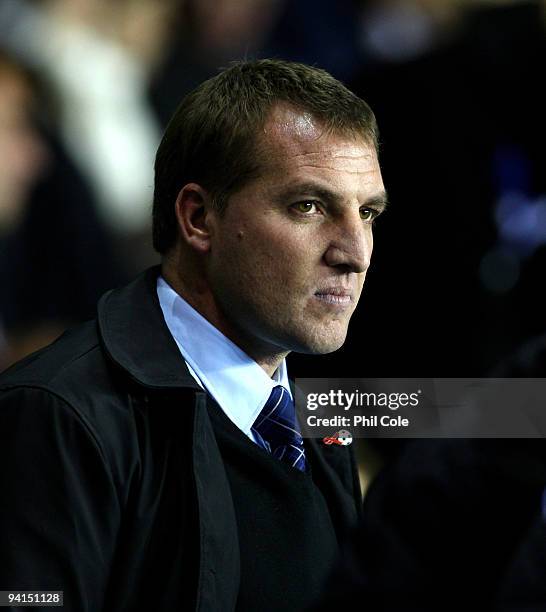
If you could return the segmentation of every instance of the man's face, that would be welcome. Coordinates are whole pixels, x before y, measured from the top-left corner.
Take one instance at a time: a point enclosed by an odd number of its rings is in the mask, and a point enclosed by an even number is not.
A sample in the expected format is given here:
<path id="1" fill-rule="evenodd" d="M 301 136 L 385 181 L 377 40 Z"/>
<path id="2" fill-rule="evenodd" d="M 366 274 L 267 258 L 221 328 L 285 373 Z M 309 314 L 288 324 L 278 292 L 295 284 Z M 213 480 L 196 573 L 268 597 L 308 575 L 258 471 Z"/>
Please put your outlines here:
<path id="1" fill-rule="evenodd" d="M 224 214 L 210 212 L 212 233 L 208 272 L 210 286 L 216 303 L 226 321 L 224 332 L 249 353 L 279 353 L 293 351 L 308 353 L 327 353 L 338 349 L 344 343 L 350 318 L 359 300 L 372 252 L 372 220 L 383 208 L 385 191 L 375 150 L 363 140 L 325 134 L 320 124 L 309 115 L 278 104 L 271 113 L 261 136 L 262 173 L 230 197 Z"/>

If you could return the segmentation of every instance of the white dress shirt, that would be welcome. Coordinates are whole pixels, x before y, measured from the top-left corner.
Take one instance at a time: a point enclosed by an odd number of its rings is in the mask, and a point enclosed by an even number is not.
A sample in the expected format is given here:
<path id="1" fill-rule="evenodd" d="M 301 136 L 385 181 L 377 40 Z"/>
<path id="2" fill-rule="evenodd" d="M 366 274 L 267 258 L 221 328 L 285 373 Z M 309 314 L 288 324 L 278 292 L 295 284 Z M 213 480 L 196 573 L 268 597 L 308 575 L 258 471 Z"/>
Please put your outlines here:
<path id="1" fill-rule="evenodd" d="M 160 275 L 157 282 L 157 293 L 165 321 L 170 332 L 176 342 L 192 376 L 213 397 L 224 412 L 236 426 L 252 440 L 256 441 L 251 431 L 252 426 L 270 395 L 274 386 L 283 385 L 291 395 L 285 359 L 271 378 L 267 374 L 256 362 L 224 335 L 181 297 Z"/>

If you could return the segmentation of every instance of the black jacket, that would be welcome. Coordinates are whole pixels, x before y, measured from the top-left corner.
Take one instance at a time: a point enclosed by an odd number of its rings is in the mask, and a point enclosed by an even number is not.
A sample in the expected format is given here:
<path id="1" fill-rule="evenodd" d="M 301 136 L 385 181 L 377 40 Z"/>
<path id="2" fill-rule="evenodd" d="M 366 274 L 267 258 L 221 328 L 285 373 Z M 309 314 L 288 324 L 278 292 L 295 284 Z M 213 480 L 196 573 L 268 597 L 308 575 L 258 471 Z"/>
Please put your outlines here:
<path id="1" fill-rule="evenodd" d="M 327 612 L 335 606 L 341 591 L 347 609 L 364 609 L 370 612 L 457 612 L 471 608 L 483 612 L 537 612 L 546 610 L 546 519 L 539 511 L 544 507 L 546 480 L 546 450 L 543 439 L 437 439 L 411 441 L 395 461 L 381 472 L 369 488 L 364 504 L 363 519 L 333 576 L 321 604 L 313 608 L 313 612 Z"/>
<path id="2" fill-rule="evenodd" d="M 109 292 L 99 301 L 98 318 L 64 334 L 59 340 L 7 370 L 0 379 L 0 590 L 64 590 L 64 610 L 92 611 L 107 610 L 170 610 L 229 611 L 236 605 L 239 579 L 239 554 L 237 530 L 230 489 L 206 407 L 207 396 L 191 377 L 165 324 L 156 293 L 157 268 L 152 268 L 126 287 Z M 314 462 L 313 477 L 321 480 L 339 536 L 355 522 L 361 502 L 353 455 L 349 452 L 332 453 L 312 440 L 305 441 Z"/>

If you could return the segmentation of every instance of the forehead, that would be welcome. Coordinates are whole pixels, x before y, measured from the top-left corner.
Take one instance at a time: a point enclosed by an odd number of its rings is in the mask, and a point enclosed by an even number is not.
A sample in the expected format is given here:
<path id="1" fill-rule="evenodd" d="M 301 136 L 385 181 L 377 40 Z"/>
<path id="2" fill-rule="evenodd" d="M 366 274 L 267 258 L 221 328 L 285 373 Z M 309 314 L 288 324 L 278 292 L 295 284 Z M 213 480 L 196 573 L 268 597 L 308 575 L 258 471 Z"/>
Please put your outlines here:
<path id="1" fill-rule="evenodd" d="M 336 133 L 329 133 L 322 123 L 308 112 L 296 109 L 286 104 L 281 103 L 274 106 L 268 116 L 259 139 L 259 146 L 264 174 L 273 173 L 291 174 L 298 171 L 311 170 L 358 175 L 380 171 L 375 148 L 362 137 L 357 135 L 353 137 Z"/>

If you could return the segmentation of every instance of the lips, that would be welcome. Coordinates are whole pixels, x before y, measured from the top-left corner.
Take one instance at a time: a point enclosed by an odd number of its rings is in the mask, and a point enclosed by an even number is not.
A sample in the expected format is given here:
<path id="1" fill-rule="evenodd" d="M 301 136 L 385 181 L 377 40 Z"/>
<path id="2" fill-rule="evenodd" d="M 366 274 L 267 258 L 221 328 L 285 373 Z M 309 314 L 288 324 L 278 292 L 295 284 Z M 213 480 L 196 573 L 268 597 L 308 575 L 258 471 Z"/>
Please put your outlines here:
<path id="1" fill-rule="evenodd" d="M 352 292 L 345 288 L 333 286 L 320 289 L 314 293 L 315 297 L 321 300 L 321 301 L 335 305 L 347 305 L 351 303 L 353 298 Z"/>

